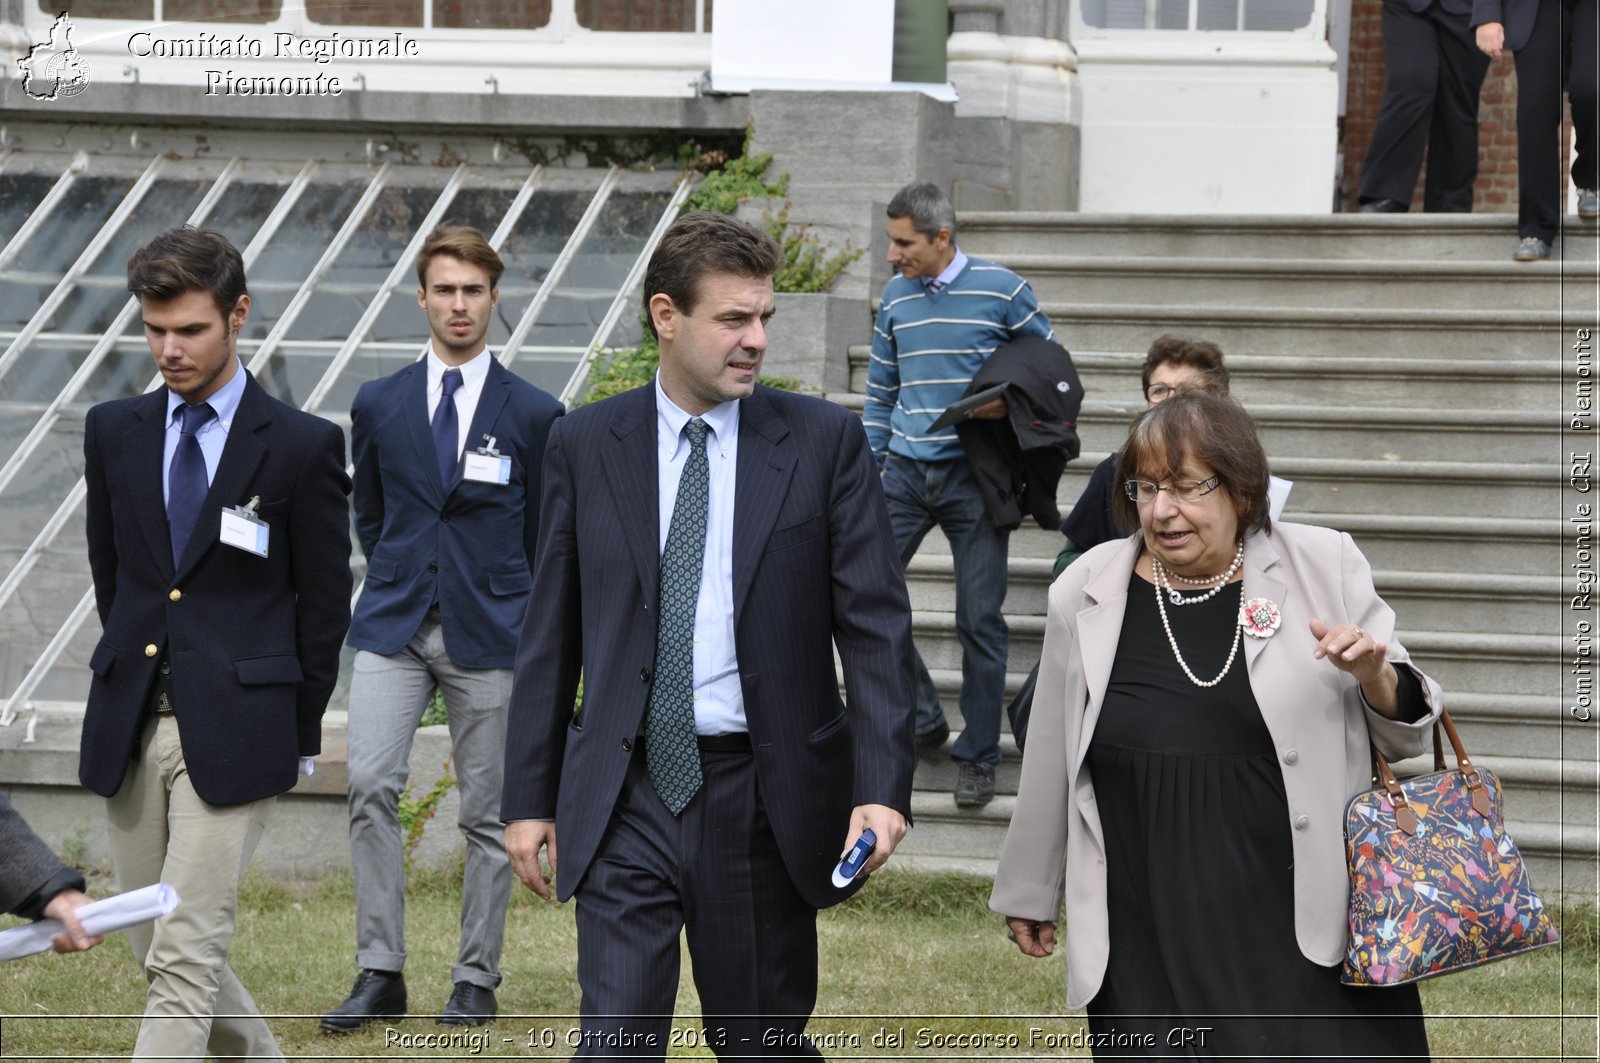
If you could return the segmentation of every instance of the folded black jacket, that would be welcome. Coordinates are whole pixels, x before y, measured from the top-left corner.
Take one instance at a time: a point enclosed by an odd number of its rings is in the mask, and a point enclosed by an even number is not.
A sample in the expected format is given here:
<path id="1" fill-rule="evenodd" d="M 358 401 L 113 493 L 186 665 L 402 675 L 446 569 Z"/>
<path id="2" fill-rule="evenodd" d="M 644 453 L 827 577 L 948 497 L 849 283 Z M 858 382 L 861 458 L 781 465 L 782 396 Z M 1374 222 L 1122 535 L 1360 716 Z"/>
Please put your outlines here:
<path id="1" fill-rule="evenodd" d="M 1007 416 L 997 420 L 967 419 L 955 426 L 987 510 L 995 526 L 1009 530 L 1018 527 L 1024 514 L 1032 515 L 1041 528 L 1058 529 L 1062 519 L 1056 504 L 1057 485 L 1067 462 L 1079 455 L 1080 445 L 1075 425 L 1083 399 L 1083 389 L 1069 352 L 1058 343 L 1030 335 L 1012 341 L 996 349 L 967 386 L 967 396 L 1002 383 L 1006 385 Z"/>

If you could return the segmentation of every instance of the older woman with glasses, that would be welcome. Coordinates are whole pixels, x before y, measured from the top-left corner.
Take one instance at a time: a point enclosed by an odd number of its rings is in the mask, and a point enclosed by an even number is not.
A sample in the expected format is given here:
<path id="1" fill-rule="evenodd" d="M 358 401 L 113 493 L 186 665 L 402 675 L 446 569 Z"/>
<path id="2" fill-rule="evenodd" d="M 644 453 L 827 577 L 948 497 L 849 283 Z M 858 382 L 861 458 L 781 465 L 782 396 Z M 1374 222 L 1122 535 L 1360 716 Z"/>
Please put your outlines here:
<path id="1" fill-rule="evenodd" d="M 1090 550 L 1052 586 L 1038 686 L 1018 797 L 990 902 L 1025 955 L 1051 955 L 1065 904 L 1068 1006 L 1088 1008 L 1089 1025 L 1114 1054 L 1374 1059 L 1427 1057 L 1427 1042 L 1416 988 L 1350 989 L 1337 979 L 1347 932 L 1347 885 L 1342 838 L 1343 806 L 1370 781 L 1369 735 L 1389 757 L 1420 753 L 1441 699 L 1437 685 L 1415 668 L 1394 636 L 1394 613 L 1374 590 L 1369 564 L 1347 534 L 1269 519 L 1267 460 L 1248 415 L 1229 397 L 1180 392 L 1140 415 L 1118 460 L 1117 523 L 1137 533 Z"/>

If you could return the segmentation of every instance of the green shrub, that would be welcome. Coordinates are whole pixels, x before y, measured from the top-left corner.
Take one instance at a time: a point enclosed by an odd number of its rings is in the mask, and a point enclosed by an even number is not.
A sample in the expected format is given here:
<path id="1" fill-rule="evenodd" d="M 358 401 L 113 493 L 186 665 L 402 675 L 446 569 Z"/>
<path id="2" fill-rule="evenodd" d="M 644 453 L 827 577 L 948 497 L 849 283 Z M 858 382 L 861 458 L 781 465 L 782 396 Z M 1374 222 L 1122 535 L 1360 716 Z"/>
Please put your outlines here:
<path id="1" fill-rule="evenodd" d="M 750 154 L 748 134 L 742 155 L 724 160 L 717 151 L 695 155 L 688 144 L 679 156 L 690 160 L 688 169 L 708 169 L 699 188 L 685 200 L 683 209 L 735 213 L 743 200 L 779 198 L 788 194 L 789 175 L 784 172 L 771 181 L 765 179 L 772 160 L 771 153 Z M 863 253 L 848 242 L 836 252 L 808 226 L 790 226 L 788 205 L 782 208 L 764 213 L 761 226 L 782 247 L 783 263 L 772 279 L 776 293 L 817 293 L 829 291 L 839 275 Z M 586 405 L 651 382 L 659 365 L 659 345 L 646 325 L 642 341 L 634 347 L 604 349 L 597 354 L 578 404 Z M 788 377 L 760 377 L 760 384 L 782 390 L 799 390 L 800 382 Z"/>

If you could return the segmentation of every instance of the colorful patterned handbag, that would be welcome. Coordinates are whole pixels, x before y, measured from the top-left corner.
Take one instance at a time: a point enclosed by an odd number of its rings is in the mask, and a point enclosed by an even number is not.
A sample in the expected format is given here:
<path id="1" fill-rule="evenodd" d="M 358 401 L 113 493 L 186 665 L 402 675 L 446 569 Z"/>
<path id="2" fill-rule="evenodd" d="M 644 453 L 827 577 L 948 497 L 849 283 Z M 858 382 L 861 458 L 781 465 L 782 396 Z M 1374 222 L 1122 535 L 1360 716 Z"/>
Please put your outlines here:
<path id="1" fill-rule="evenodd" d="M 1351 799 L 1346 809 L 1345 834 L 1350 883 L 1349 920 L 1350 940 L 1340 979 L 1356 987 L 1397 985 L 1462 970 L 1558 942 L 1558 934 L 1530 882 L 1520 854 L 1503 824 L 1500 783 L 1491 771 L 1473 766 L 1447 713 L 1442 712 L 1434 728 L 1434 773 L 1400 781 L 1374 745 L 1374 788 Z M 1440 733 L 1447 734 L 1456 756 L 1457 769 L 1446 771 Z"/>

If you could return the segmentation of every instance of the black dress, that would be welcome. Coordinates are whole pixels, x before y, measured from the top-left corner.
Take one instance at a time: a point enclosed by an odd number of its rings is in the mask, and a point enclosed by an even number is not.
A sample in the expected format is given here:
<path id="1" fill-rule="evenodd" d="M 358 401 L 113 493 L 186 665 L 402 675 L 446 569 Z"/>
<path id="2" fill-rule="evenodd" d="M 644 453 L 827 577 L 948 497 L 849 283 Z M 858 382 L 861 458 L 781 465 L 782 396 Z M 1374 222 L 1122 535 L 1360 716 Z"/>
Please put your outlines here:
<path id="1" fill-rule="evenodd" d="M 1163 630 L 1151 584 L 1136 574 L 1131 579 L 1120 643 L 1087 758 L 1107 850 L 1109 958 L 1102 988 L 1088 1006 L 1089 1027 L 1108 1042 L 1099 1054 L 1114 1056 L 1344 1060 L 1427 1059 L 1427 1041 L 1417 988 L 1352 989 L 1340 985 L 1337 969 L 1314 964 L 1301 953 L 1295 938 L 1291 832 L 1284 786 L 1272 740 L 1250 689 L 1243 645 L 1220 684 L 1199 689 L 1181 672 Z M 1203 681 L 1217 677 L 1232 645 L 1243 585 L 1241 580 L 1206 602 L 1165 608 L 1175 637 L 1192 671 Z"/>

